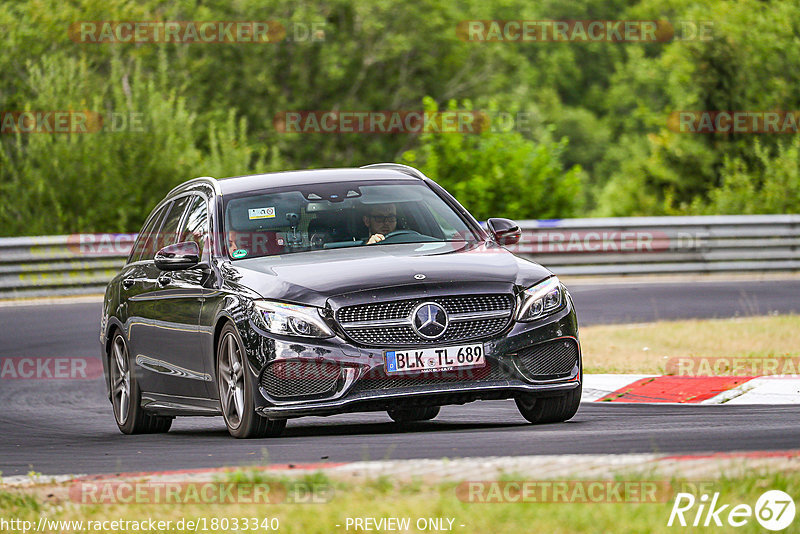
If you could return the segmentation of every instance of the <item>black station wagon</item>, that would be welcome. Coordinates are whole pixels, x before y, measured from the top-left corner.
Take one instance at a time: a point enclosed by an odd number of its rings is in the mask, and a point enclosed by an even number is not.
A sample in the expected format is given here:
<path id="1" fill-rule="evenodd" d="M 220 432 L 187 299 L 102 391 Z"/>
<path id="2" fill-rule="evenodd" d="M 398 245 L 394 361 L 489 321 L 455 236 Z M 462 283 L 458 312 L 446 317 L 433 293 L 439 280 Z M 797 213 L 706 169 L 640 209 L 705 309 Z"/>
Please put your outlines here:
<path id="1" fill-rule="evenodd" d="M 194 178 L 170 191 L 147 218 L 125 266 L 106 288 L 100 335 L 107 387 L 116 422 L 123 433 L 167 432 L 175 416 L 223 416 L 230 434 L 242 438 L 280 435 L 290 418 L 358 411 L 385 411 L 398 423 L 429 420 L 437 416 L 440 406 L 486 399 L 514 399 L 522 415 L 532 423 L 560 422 L 573 417 L 580 403 L 582 363 L 572 298 L 561 282 L 546 268 L 513 255 L 504 247 L 520 240 L 520 227 L 507 219 L 488 219 L 485 230 L 449 193 L 414 168 L 396 164 L 377 164 L 359 168 L 296 171 L 220 179 Z"/>

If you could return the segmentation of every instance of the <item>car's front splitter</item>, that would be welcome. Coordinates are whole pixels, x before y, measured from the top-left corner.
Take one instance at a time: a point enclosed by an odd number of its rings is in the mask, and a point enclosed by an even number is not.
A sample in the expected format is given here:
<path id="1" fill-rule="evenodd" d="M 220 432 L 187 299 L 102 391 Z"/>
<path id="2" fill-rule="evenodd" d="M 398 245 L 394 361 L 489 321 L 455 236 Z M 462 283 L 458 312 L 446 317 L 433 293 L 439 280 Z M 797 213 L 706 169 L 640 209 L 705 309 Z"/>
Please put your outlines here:
<path id="1" fill-rule="evenodd" d="M 359 393 L 333 401 L 305 401 L 274 406 L 263 406 L 255 409 L 260 415 L 273 419 L 306 416 L 319 416 L 358 411 L 383 410 L 389 405 L 396 405 L 397 403 L 435 405 L 462 404 L 476 400 L 509 398 L 522 394 L 544 397 L 553 396 L 580 387 L 580 380 L 568 382 L 535 385 L 514 381 L 499 381 L 468 385 L 462 384 L 441 384 L 429 388 L 399 389 L 377 394 Z"/>

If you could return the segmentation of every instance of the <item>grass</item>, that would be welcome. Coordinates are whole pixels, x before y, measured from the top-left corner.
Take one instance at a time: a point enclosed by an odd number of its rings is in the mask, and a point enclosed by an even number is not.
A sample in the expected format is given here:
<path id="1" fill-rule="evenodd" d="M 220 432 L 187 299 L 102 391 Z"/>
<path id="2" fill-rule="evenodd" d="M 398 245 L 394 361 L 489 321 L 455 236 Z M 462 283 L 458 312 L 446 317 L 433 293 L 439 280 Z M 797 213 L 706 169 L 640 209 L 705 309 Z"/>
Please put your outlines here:
<path id="1" fill-rule="evenodd" d="M 308 481 L 333 483 L 337 487 L 332 499 L 325 503 L 307 504 L 150 505 L 138 504 L 116 505 L 79 505 L 47 499 L 41 500 L 16 491 L 0 490 L 0 517 L 37 521 L 42 513 L 50 520 L 142 520 L 148 518 L 173 521 L 204 518 L 210 529 L 212 518 L 256 517 L 260 519 L 277 518 L 280 533 L 309 533 L 349 532 L 345 528 L 347 518 L 364 517 L 377 518 L 388 517 L 411 518 L 411 532 L 418 532 L 413 526 L 419 518 L 449 518 L 453 520 L 453 532 L 464 533 L 576 532 L 599 533 L 634 532 L 672 532 L 685 529 L 666 526 L 674 501 L 651 503 L 529 503 L 477 504 L 460 501 L 456 495 L 456 483 L 422 484 L 417 481 L 411 483 L 384 479 L 357 483 L 331 482 L 323 474 L 308 476 Z M 759 496 L 767 490 L 780 489 L 795 497 L 800 496 L 800 473 L 791 471 L 760 476 L 752 472 L 736 478 L 721 478 L 703 486 L 710 492 L 720 492 L 719 502 L 754 506 Z M 265 481 L 261 476 L 242 473 L 227 479 L 231 481 Z M 764 532 L 752 517 L 745 527 L 734 529 L 738 532 Z M 689 527 L 692 531 L 725 532 L 731 528 L 697 529 Z M 672 487 L 677 487 L 687 480 L 671 479 Z M 173 526 L 169 532 L 182 532 Z M 644 480 L 633 477 L 626 480 Z"/>
<path id="2" fill-rule="evenodd" d="M 666 374 L 666 365 L 670 358 L 685 357 L 724 357 L 731 358 L 800 357 L 800 315 L 784 315 L 733 319 L 691 320 L 662 322 L 628 325 L 600 325 L 581 328 L 580 335 L 585 373 L 619 373 Z"/>

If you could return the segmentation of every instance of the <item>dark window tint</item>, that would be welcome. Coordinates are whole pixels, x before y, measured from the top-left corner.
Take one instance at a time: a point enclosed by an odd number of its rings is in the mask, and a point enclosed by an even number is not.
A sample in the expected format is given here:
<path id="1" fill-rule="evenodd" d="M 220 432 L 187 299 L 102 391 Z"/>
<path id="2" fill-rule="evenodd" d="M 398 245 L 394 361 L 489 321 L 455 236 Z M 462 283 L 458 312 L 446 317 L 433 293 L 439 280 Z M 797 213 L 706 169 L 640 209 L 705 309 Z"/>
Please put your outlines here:
<path id="1" fill-rule="evenodd" d="M 405 180 L 393 182 L 374 181 L 312 184 L 275 190 L 253 191 L 225 197 L 225 236 L 230 257 L 236 259 L 288 254 L 318 250 L 368 245 L 372 236 L 381 235 L 386 239 L 372 242 L 381 246 L 396 244 L 473 241 L 478 238 L 463 219 L 440 197 L 422 181 Z"/>
<path id="2" fill-rule="evenodd" d="M 156 251 L 166 246 L 176 243 L 178 230 L 184 213 L 191 200 L 193 200 L 194 196 L 185 196 L 174 201 L 161 229 L 156 248 Z"/>
<path id="3" fill-rule="evenodd" d="M 206 200 L 203 197 L 195 196 L 192 201 L 181 231 L 179 242 L 193 241 L 197 243 L 202 257 L 206 239 L 209 232 L 209 228 L 207 220 L 208 213 Z"/>
<path id="4" fill-rule="evenodd" d="M 140 231 L 131 253 L 129 260 L 131 262 L 139 261 L 144 259 L 153 258 L 154 254 L 153 246 L 154 246 L 154 234 L 160 227 L 164 214 L 169 206 L 168 204 L 161 207 L 148 221 L 147 225 Z"/>

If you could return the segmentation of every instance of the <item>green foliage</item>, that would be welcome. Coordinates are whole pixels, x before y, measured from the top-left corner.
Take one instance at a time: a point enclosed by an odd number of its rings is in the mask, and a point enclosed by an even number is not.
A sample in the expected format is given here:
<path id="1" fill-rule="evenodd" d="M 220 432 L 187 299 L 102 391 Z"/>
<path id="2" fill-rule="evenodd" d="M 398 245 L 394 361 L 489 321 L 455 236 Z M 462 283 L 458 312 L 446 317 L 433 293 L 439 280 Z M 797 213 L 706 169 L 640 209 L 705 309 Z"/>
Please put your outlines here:
<path id="1" fill-rule="evenodd" d="M 40 502 L 33 496 L 23 492 L 17 491 L 12 491 L 0 490 L 0 510 L 8 514 L 22 514 L 28 512 L 39 512 L 42 507 Z"/>
<path id="2" fill-rule="evenodd" d="M 573 216 L 579 213 L 582 181 L 581 168 L 577 166 L 565 171 L 560 159 L 567 144 L 566 138 L 556 143 L 546 138 L 538 143 L 525 138 L 519 131 L 494 131 L 487 129 L 480 133 L 425 133 L 421 135 L 419 148 L 405 152 L 402 161 L 416 166 L 447 189 L 479 219 L 500 216 L 522 219 Z M 437 112 L 438 108 L 432 98 L 426 98 L 424 107 L 427 112 Z M 450 101 L 447 110 L 457 110 L 457 102 Z M 468 110 L 473 106 L 467 100 L 463 107 Z"/>
<path id="3" fill-rule="evenodd" d="M 4 197 L 15 201 L 0 204 L 0 223 L 4 234 L 53 234 L 99 230 L 112 231 L 135 231 L 158 200 L 171 188 L 189 178 L 202 175 L 227 175 L 247 172 L 254 168 L 263 168 L 262 154 L 248 143 L 245 119 L 238 120 L 232 108 L 218 125 L 211 125 L 204 140 L 196 134 L 198 115 L 187 108 L 186 100 L 164 82 L 164 76 L 148 79 L 142 74 L 140 60 L 112 59 L 106 84 L 94 84 L 87 62 L 60 55 L 50 55 L 27 65 L 28 77 L 33 90 L 26 110 L 105 110 L 97 132 L 87 127 L 88 133 L 18 134 L 4 138 L 0 159 L 0 191 Z M 166 56 L 162 54 L 160 72 L 168 72 Z M 204 142 L 209 148 L 204 150 L 199 147 Z"/>
<path id="4" fill-rule="evenodd" d="M 234 3 L 142 0 L 18 0 L 0 4 L 0 111 L 93 110 L 105 118 L 103 130 L 89 134 L 3 134 L 0 143 L 0 236 L 102 231 L 136 231 L 153 204 L 175 184 L 198 175 L 222 176 L 293 168 L 355 166 L 378 161 L 401 161 L 419 165 L 479 216 L 542 217 L 724 213 L 782 213 L 798 210 L 797 141 L 782 135 L 677 133 L 668 128 L 670 113 L 682 110 L 800 110 L 799 6 L 792 0 L 542 0 L 463 0 L 456 2 L 377 0 L 332 0 L 325 2 L 241 0 Z M 285 134 L 272 125 L 277 113 L 296 110 L 417 110 L 422 106 L 448 108 L 455 101 L 479 110 L 524 111 L 534 117 L 532 130 L 477 134 Z M 669 20 L 682 33 L 681 21 L 711 22 L 712 38 L 651 43 L 465 42 L 454 31 L 459 22 L 470 19 L 531 20 Z M 70 39 L 68 28 L 77 21 L 259 20 L 279 21 L 287 31 L 286 39 L 268 44 L 78 43 Z M 313 22 L 325 28 L 315 39 L 299 39 Z"/>
<path id="5" fill-rule="evenodd" d="M 647 49 L 631 48 L 627 61 L 617 65 L 608 94 L 607 120 L 612 132 L 625 141 L 612 143 L 603 162 L 596 169 L 593 183 L 598 185 L 594 215 L 618 215 L 780 213 L 797 210 L 798 184 L 776 170 L 773 174 L 768 168 L 785 166 L 792 158 L 786 151 L 786 136 L 778 134 L 704 134 L 678 133 L 668 129 L 669 113 L 682 110 L 764 111 L 800 109 L 800 94 L 789 89 L 800 81 L 800 56 L 797 52 L 796 41 L 799 8 L 796 3 L 779 0 L 764 2 L 746 0 L 735 4 L 712 0 L 704 7 L 691 0 L 644 0 L 627 12 L 635 19 L 663 18 L 678 21 L 709 21 L 711 30 L 711 40 L 677 40 L 664 45 L 656 54 L 648 55 Z M 752 193 L 735 201 L 735 197 L 746 189 Z"/>
<path id="6" fill-rule="evenodd" d="M 756 161 L 749 165 L 742 157 L 727 158 L 721 172 L 722 180 L 720 188 L 712 191 L 706 206 L 701 199 L 696 199 L 695 205 L 683 211 L 690 212 L 703 211 L 707 213 L 736 214 L 783 213 L 800 213 L 800 138 L 795 138 L 789 143 L 778 145 L 777 154 L 772 155 L 769 150 L 758 142 L 754 146 Z"/>

